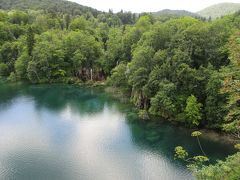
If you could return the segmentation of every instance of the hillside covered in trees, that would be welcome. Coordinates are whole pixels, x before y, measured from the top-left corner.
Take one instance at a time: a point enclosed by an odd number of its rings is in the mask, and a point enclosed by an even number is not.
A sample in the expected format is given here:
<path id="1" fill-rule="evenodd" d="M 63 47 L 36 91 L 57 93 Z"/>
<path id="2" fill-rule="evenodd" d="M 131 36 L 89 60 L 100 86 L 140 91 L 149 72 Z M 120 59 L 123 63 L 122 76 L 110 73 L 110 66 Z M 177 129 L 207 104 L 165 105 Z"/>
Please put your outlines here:
<path id="1" fill-rule="evenodd" d="M 53 9 L 45 12 L 34 4 L 26 7 L 13 1 L 1 2 L 0 7 L 7 10 L 0 10 L 0 75 L 10 81 L 28 81 L 32 83 L 53 83 L 57 82 L 70 83 L 106 80 L 108 84 L 126 93 L 134 104 L 140 109 L 139 114 L 143 119 L 154 117 L 180 123 L 190 127 L 204 127 L 227 132 L 240 139 L 240 95 L 239 91 L 240 51 L 240 14 L 238 13 L 209 22 L 191 17 L 182 17 L 168 18 L 162 21 L 152 15 L 141 15 L 138 19 L 134 14 L 121 12 L 117 14 L 111 13 L 103 13 L 90 9 L 77 13 L 73 13 L 75 6 L 65 9 Z M 14 8 L 23 10 L 9 10 Z"/>
<path id="2" fill-rule="evenodd" d="M 213 5 L 202 10 L 196 13 L 203 17 L 207 18 L 211 18 L 214 19 L 219 18 L 226 15 L 232 14 L 238 11 L 240 11 L 240 3 L 221 3 L 219 4 Z"/>
<path id="3" fill-rule="evenodd" d="M 177 17 L 186 16 L 197 17 L 201 18 L 199 17 L 201 16 L 195 13 L 190 12 L 185 10 L 175 10 L 166 9 L 156 12 L 151 13 L 155 16 L 173 16 Z"/>
<path id="4" fill-rule="evenodd" d="M 162 22 L 149 15 L 141 16 L 134 25 L 122 25 L 122 23 L 107 23 L 93 16 L 87 17 L 88 13 L 81 16 L 58 15 L 50 13 L 45 14 L 40 11 L 23 11 L 13 10 L 0 12 L 0 75 L 14 81 L 25 80 L 35 83 L 72 82 L 93 80 L 95 81 L 108 79 L 109 84 L 120 89 L 124 89 L 126 93 L 130 94 L 132 102 L 141 109 L 141 114 L 146 118 L 152 115 L 173 121 L 177 121 L 191 127 L 196 126 L 228 130 L 235 133 L 239 131 L 239 103 L 238 80 L 239 43 L 238 45 L 239 33 L 240 15 L 236 14 L 211 22 L 205 22 L 191 17 L 171 18 L 166 21 Z"/>
<path id="5" fill-rule="evenodd" d="M 80 5 L 76 3 L 64 0 L 53 0 L 55 1 L 49 0 L 10 0 L 6 1 L 2 0 L 0 2 L 0 8 L 6 10 L 16 9 L 21 10 L 25 10 L 29 9 L 36 10 L 44 10 L 48 12 L 59 13 L 67 13 L 73 15 L 81 15 L 85 13 L 90 12 L 95 16 L 97 16 L 101 12 L 97 10 L 92 8 Z"/>
<path id="6" fill-rule="evenodd" d="M 135 23 L 137 16 L 136 14 L 130 12 L 126 12 L 120 11 L 121 12 L 114 14 L 110 9 L 109 12 L 102 12 L 92 8 L 91 7 L 83 6 L 79 4 L 65 0 L 10 0 L 4 1 L 6 0 L 0 0 L 0 9 L 5 10 L 20 10 L 25 11 L 25 12 L 30 10 L 41 11 L 45 13 L 51 14 L 53 16 L 70 16 L 72 17 L 84 15 L 85 17 L 89 18 L 93 17 L 98 19 L 99 21 L 108 23 L 108 25 L 114 26 L 114 25 L 131 24 Z"/>

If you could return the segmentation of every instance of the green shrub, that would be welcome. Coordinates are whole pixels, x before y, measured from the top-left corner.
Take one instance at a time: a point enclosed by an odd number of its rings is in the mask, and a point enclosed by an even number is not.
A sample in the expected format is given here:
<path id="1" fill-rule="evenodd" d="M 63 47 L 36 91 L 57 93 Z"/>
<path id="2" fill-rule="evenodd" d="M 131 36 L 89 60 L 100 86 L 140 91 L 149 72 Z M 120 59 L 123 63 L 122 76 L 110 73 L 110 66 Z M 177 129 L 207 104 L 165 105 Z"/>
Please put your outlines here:
<path id="1" fill-rule="evenodd" d="M 204 166 L 202 169 L 198 170 L 195 171 L 194 174 L 197 179 L 204 180 L 239 180 L 240 178 L 240 152 L 239 152 L 235 154 L 231 156 L 230 156 L 225 160 L 227 161 L 219 161 L 214 165 Z"/>
<path id="2" fill-rule="evenodd" d="M 2 63 L 0 63 L 0 76 L 7 76 L 8 72 L 8 66 L 6 64 Z"/>
<path id="3" fill-rule="evenodd" d="M 13 82 L 17 82 L 17 77 L 15 73 L 13 72 L 12 71 L 10 75 L 7 79 L 8 81 Z"/>

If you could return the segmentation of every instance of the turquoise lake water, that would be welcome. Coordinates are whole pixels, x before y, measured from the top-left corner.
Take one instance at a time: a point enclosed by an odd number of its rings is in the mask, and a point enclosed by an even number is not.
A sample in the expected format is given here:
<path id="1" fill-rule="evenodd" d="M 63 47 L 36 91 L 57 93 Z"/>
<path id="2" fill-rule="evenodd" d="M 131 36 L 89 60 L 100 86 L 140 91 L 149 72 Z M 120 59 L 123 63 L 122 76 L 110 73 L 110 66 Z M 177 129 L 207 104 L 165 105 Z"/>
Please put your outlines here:
<path id="1" fill-rule="evenodd" d="M 179 145 L 183 146 L 192 154 L 201 154 L 196 139 L 191 137 L 191 131 L 165 123 L 144 122 L 138 119 L 132 106 L 126 103 L 122 103 L 102 90 L 94 88 L 81 88 L 76 86 L 64 85 L 14 85 L 2 83 L 0 85 L 0 180 L 7 180 L 116 180 L 182 180 L 193 179 L 191 174 L 182 162 L 174 160 L 174 147 Z M 212 160 L 221 159 L 234 152 L 233 147 L 221 141 L 202 138 L 201 141 L 206 153 Z"/>

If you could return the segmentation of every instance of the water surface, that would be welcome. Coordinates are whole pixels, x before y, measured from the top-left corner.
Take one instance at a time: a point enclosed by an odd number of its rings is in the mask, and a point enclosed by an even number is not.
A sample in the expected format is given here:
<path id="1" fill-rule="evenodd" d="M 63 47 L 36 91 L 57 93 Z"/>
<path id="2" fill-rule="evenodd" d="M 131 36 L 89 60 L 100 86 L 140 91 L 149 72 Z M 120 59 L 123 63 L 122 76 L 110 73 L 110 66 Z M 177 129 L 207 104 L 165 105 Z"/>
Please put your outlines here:
<path id="1" fill-rule="evenodd" d="M 125 103 L 120 102 L 101 90 L 88 88 L 80 88 L 75 86 L 61 85 L 13 85 L 1 83 L 0 86 L 0 180 L 7 180 L 116 180 L 158 180 L 193 179 L 192 175 L 181 162 L 174 160 L 174 147 L 180 145 L 184 146 L 190 153 L 195 154 L 201 153 L 195 139 L 190 136 L 191 132 L 183 128 L 173 126 L 166 123 L 149 123 L 143 122 L 137 118 L 133 107 Z M 202 139 L 202 143 L 207 155 L 214 160 L 219 158 L 221 159 L 234 152 L 232 147 L 219 141 L 214 141 L 207 139 Z"/>

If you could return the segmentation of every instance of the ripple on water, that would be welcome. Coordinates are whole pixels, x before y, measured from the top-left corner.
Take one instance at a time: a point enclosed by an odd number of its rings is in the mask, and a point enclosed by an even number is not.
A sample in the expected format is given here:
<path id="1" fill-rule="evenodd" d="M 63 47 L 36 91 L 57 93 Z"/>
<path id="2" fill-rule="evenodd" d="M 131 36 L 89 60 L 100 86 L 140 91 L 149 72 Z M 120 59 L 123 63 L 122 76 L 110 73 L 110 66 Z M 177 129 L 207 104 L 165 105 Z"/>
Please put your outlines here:
<path id="1" fill-rule="evenodd" d="M 116 180 L 114 179 L 125 180 L 157 180 L 161 179 L 168 180 L 182 180 L 193 179 L 190 173 L 183 164 L 177 161 L 173 160 L 173 153 L 174 147 L 181 144 L 185 146 L 192 152 L 198 152 L 198 147 L 195 141 L 191 138 L 190 133 L 186 130 L 163 124 L 159 125 L 155 123 L 146 123 L 139 121 L 134 121 L 126 115 L 130 112 L 134 114 L 129 105 L 121 103 L 101 91 L 93 89 L 92 90 L 70 86 L 58 85 L 25 86 L 16 88 L 11 91 L 12 86 L 3 90 L 0 86 L 0 97 L 0 180 L 76 180 L 80 179 L 89 180 Z M 232 151 L 219 142 L 211 142 L 214 149 L 206 149 L 210 157 L 214 156 L 213 151 L 218 151 L 218 157 L 223 157 L 232 152 Z M 210 142 L 206 140 L 205 144 Z"/>

